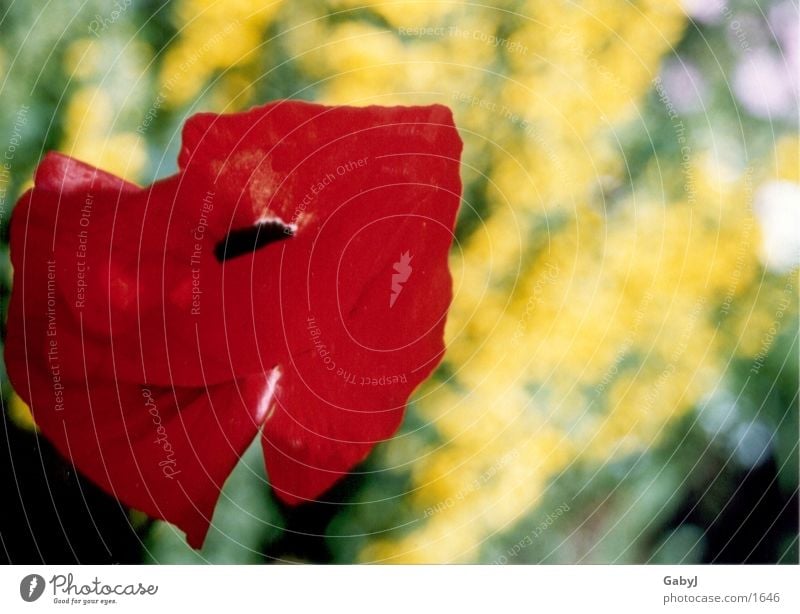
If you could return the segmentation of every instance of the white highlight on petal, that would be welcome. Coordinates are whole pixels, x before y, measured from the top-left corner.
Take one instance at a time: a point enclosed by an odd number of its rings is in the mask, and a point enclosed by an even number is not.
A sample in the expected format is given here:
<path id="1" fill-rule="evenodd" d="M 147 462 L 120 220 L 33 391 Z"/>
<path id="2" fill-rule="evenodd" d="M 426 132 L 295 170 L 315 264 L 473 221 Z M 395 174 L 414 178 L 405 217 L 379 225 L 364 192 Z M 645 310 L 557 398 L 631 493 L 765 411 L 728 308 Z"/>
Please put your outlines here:
<path id="1" fill-rule="evenodd" d="M 262 423 L 267 421 L 272 415 L 275 406 L 273 401 L 278 382 L 282 374 L 280 367 L 276 366 L 272 371 L 267 381 L 265 389 L 259 401 L 255 417 L 257 422 Z"/>
<path id="2" fill-rule="evenodd" d="M 287 223 L 277 216 L 268 214 L 264 214 L 256 220 L 256 225 L 267 224 L 278 224 L 287 228 L 291 230 L 292 232 L 296 232 L 297 228 L 297 224 L 291 223 Z"/>

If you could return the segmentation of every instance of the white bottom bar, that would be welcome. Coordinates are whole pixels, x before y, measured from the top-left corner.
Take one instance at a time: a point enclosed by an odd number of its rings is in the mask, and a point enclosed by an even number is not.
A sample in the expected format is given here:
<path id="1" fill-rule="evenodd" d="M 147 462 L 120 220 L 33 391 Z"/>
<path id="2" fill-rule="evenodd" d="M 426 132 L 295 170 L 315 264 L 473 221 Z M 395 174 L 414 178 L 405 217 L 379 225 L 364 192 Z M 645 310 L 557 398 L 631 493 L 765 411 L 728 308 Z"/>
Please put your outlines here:
<path id="1" fill-rule="evenodd" d="M 507 608 L 523 612 L 574 611 L 579 607 L 591 612 L 639 613 L 660 611 L 723 612 L 798 612 L 798 566 L 292 566 L 101 566 L 67 567 L 7 566 L 0 571 L 0 612 L 98 611 L 121 612 L 165 612 L 193 606 L 202 607 L 202 611 L 249 612 L 336 612 L 377 614 L 444 611 L 489 612 Z M 41 596 L 28 603 L 21 595 L 27 592 L 28 598 L 41 591 Z M 30 587 L 30 574 L 41 576 Z"/>

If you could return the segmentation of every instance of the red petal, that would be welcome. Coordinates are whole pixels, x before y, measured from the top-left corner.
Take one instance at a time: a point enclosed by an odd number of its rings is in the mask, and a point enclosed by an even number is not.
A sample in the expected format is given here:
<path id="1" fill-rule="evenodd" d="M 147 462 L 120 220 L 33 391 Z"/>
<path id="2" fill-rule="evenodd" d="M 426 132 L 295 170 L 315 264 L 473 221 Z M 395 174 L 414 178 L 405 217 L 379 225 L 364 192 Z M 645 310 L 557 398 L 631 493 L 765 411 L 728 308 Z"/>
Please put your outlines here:
<path id="1" fill-rule="evenodd" d="M 37 167 L 34 180 L 37 187 L 61 194 L 77 193 L 85 197 L 88 186 L 95 191 L 122 192 L 133 192 L 139 189 L 137 186 L 111 174 L 57 152 L 48 152 Z"/>
<path id="2" fill-rule="evenodd" d="M 333 108 L 294 102 L 282 102 L 233 116 L 197 115 L 186 124 L 178 174 L 143 189 L 64 156 L 48 155 L 37 170 L 35 187 L 18 202 L 12 223 L 11 252 L 15 273 L 6 350 L 9 375 L 45 435 L 88 476 L 128 504 L 181 525 L 194 545 L 201 543 L 222 483 L 263 421 L 266 465 L 278 494 L 289 503 L 317 497 L 398 427 L 409 395 L 443 356 L 443 327 L 452 292 L 447 257 L 460 196 L 459 163 L 461 145 L 449 111 L 445 107 Z M 222 262 L 218 252 L 243 231 L 250 239 L 266 228 L 284 228 L 287 238 Z M 165 478 L 163 449 L 153 443 L 153 417 L 143 403 L 142 388 L 148 385 L 181 473 Z"/>
<path id="3" fill-rule="evenodd" d="M 262 340 L 275 335 L 275 321 L 259 318 L 258 309 L 276 290 L 250 281 L 261 279 L 265 271 L 280 275 L 280 332 L 289 352 L 278 387 L 277 404 L 264 429 L 264 450 L 269 476 L 279 496 L 290 503 L 318 497 L 334 481 L 364 458 L 374 444 L 391 436 L 398 427 L 407 398 L 440 361 L 444 351 L 443 330 L 452 292 L 447 259 L 460 198 L 459 157 L 462 146 L 448 110 L 442 107 L 377 109 L 323 108 L 311 105 L 275 105 L 269 111 L 202 121 L 217 155 L 229 160 L 261 139 L 281 139 L 263 151 L 254 170 L 231 169 L 239 186 L 265 166 L 273 170 L 275 187 L 266 213 L 298 225 L 295 236 L 272 251 L 258 251 L 252 260 L 227 263 L 226 269 L 241 279 L 233 288 L 243 289 L 241 319 L 255 322 Z M 407 254 L 408 277 L 395 288 L 393 281 Z M 190 151 L 195 161 L 207 157 L 202 140 Z M 258 203 L 250 201 L 246 208 L 257 209 Z M 228 156 L 227 145 L 235 148 Z"/>
<path id="4" fill-rule="evenodd" d="M 176 524 L 186 532 L 189 543 L 196 548 L 203 544 L 222 486 L 240 457 L 256 435 L 271 403 L 274 384 L 268 377 L 255 376 L 202 389 L 151 388 L 140 385 L 110 382 L 87 373 L 84 381 L 52 380 L 60 361 L 47 364 L 11 362 L 9 373 L 13 381 L 21 381 L 29 370 L 31 389 L 22 392 L 30 404 L 34 420 L 48 440 L 86 476 L 127 505 Z"/>

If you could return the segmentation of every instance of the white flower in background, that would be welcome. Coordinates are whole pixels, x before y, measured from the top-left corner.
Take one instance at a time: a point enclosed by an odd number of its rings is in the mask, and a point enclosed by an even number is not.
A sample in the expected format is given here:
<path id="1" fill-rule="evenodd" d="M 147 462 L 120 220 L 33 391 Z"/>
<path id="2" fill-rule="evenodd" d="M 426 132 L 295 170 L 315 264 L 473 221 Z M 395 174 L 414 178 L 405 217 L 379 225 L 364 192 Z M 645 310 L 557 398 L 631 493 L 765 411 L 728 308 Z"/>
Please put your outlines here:
<path id="1" fill-rule="evenodd" d="M 707 98 L 707 84 L 701 72 L 694 63 L 687 59 L 667 60 L 662 69 L 661 76 L 665 91 L 677 110 L 682 113 L 694 112 L 704 109 L 704 102 Z"/>
<path id="2" fill-rule="evenodd" d="M 756 193 L 754 209 L 762 231 L 761 259 L 766 267 L 776 273 L 785 273 L 800 265 L 800 184 L 789 181 L 770 181 L 760 187 Z"/>
<path id="3" fill-rule="evenodd" d="M 800 12 L 791 0 L 787 0 L 776 4 L 769 8 L 768 19 L 770 30 L 775 33 L 775 39 L 779 46 L 786 54 L 790 54 L 795 57 L 800 46 L 800 41 L 797 36 L 800 30 Z"/>
<path id="4" fill-rule="evenodd" d="M 781 53 L 786 62 L 788 69 L 788 75 L 796 96 L 800 96 L 800 12 L 797 6 L 792 5 L 792 1 L 788 0 L 770 8 L 769 15 L 769 22 L 771 30 L 776 33 L 776 39 Z"/>
<path id="5" fill-rule="evenodd" d="M 775 116 L 793 118 L 797 117 L 798 101 L 787 57 L 765 48 L 758 49 L 743 57 L 735 68 L 733 85 L 737 98 L 749 113 L 755 116 L 769 119 Z"/>
<path id="6" fill-rule="evenodd" d="M 718 23 L 727 4 L 725 0 L 682 0 L 682 5 L 687 15 L 695 21 L 708 24 Z"/>
<path id="7" fill-rule="evenodd" d="M 762 422 L 757 420 L 747 424 L 740 424 L 730 437 L 728 442 L 734 453 L 736 459 L 742 466 L 750 468 L 758 466 L 769 458 L 775 435 L 772 429 Z"/>

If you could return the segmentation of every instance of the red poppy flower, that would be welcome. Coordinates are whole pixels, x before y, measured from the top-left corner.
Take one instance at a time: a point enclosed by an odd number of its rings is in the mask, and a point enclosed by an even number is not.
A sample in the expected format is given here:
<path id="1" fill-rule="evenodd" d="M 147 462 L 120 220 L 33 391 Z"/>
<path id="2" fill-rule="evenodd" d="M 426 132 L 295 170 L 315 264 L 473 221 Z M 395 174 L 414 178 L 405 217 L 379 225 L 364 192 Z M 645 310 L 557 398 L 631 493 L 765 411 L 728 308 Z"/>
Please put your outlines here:
<path id="1" fill-rule="evenodd" d="M 47 154 L 36 171 L 34 187 L 22 196 L 13 214 L 10 252 L 15 271 L 6 349 L 9 377 L 46 438 L 84 474 L 126 504 L 180 526 L 193 546 L 202 545 L 222 484 L 260 429 L 268 477 L 278 497 L 291 504 L 315 499 L 398 428 L 409 394 L 430 374 L 443 355 L 443 328 L 452 293 L 447 258 L 460 196 L 459 161 L 461 143 L 447 107 L 331 107 L 284 101 L 232 115 L 197 114 L 185 124 L 178 173 L 143 189 L 61 154 Z"/>

